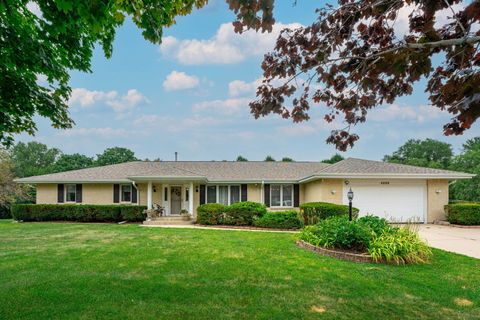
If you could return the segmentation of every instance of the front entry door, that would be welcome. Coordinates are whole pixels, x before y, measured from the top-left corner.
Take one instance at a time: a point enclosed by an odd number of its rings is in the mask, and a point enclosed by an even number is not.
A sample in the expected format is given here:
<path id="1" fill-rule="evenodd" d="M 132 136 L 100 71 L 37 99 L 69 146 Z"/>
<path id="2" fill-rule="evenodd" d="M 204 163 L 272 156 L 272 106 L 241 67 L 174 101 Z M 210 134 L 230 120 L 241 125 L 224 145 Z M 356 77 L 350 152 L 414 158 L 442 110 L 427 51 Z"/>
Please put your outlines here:
<path id="1" fill-rule="evenodd" d="M 171 214 L 174 215 L 179 215 L 181 210 L 181 197 L 182 191 L 180 186 L 172 186 L 171 189 Z"/>

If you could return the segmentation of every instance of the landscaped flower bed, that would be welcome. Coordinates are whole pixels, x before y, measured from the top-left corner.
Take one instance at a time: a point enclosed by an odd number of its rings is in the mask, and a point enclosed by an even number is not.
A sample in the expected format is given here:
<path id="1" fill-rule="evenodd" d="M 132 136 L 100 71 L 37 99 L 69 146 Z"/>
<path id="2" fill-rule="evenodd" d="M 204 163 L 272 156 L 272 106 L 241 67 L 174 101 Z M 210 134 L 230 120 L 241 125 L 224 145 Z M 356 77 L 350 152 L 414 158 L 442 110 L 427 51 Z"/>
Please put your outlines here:
<path id="1" fill-rule="evenodd" d="M 384 219 L 373 216 L 367 216 L 356 220 L 350 221 L 344 217 L 334 217 L 328 218 L 315 225 L 305 227 L 300 236 L 301 240 L 316 247 L 339 252 L 338 257 L 342 258 L 341 253 L 368 255 L 372 261 L 398 264 L 415 263 L 424 263 L 428 261 L 432 253 L 427 244 L 421 240 L 416 232 L 407 226 L 397 227 L 392 226 Z M 322 253 L 329 253 L 321 250 L 313 250 Z M 349 260 L 357 260 L 345 258 Z M 324 254 L 331 256 L 331 254 Z"/>

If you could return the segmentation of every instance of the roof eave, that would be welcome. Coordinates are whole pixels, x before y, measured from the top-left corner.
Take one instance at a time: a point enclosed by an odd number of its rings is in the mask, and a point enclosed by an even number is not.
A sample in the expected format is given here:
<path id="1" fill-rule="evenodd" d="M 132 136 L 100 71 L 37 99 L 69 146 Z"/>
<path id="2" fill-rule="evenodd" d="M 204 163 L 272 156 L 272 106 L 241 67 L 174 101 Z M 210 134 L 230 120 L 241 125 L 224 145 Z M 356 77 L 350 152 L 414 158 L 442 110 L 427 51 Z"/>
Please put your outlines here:
<path id="1" fill-rule="evenodd" d="M 83 184 L 92 183 L 131 183 L 132 181 L 128 179 L 111 179 L 89 180 L 82 179 L 64 180 L 37 180 L 25 178 L 20 178 L 22 179 L 14 179 L 13 181 L 17 183 L 26 184 L 56 184 L 60 183 L 64 184 L 73 183 Z"/>
<path id="2" fill-rule="evenodd" d="M 450 180 L 471 179 L 477 175 L 471 174 L 457 174 L 453 175 L 445 174 L 391 174 L 377 173 L 366 174 L 352 173 L 350 174 L 340 173 L 338 174 L 321 174 L 309 176 L 300 180 L 299 183 L 304 183 L 320 179 L 328 178 L 347 179 L 353 178 L 370 179 L 446 179 Z"/>

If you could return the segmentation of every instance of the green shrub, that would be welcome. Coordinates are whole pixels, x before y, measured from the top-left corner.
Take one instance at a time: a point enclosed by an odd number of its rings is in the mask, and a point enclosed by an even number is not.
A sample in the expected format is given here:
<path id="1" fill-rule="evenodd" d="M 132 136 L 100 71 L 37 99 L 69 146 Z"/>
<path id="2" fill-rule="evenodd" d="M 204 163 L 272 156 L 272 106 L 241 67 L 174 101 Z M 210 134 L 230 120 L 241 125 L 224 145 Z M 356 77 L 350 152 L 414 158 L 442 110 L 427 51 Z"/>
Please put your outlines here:
<path id="1" fill-rule="evenodd" d="M 294 210 L 289 210 L 285 211 L 268 212 L 262 217 L 254 221 L 254 225 L 260 227 L 270 228 L 289 229 L 297 229 L 302 227 L 303 225 L 302 221 L 299 218 L 299 213 Z"/>
<path id="2" fill-rule="evenodd" d="M 146 218 L 146 213 L 143 211 L 147 208 L 143 206 L 122 206 L 120 209 L 120 214 L 122 218 L 122 220 L 136 222 L 140 222 L 145 220 Z"/>
<path id="3" fill-rule="evenodd" d="M 262 217 L 267 213 L 267 209 L 265 205 L 255 202 L 238 202 L 227 207 L 223 221 L 223 224 L 230 225 L 245 226 L 249 226 L 253 224 L 253 221 Z"/>
<path id="4" fill-rule="evenodd" d="M 222 204 L 216 203 L 210 203 L 206 204 L 203 204 L 197 207 L 197 223 L 207 225 L 213 225 L 222 224 L 224 215 L 226 210 L 226 206 Z"/>
<path id="5" fill-rule="evenodd" d="M 146 216 L 141 212 L 147 208 L 144 206 L 110 205 L 101 205 L 49 204 L 14 204 L 11 208 L 12 215 L 15 220 L 30 221 L 67 221 L 90 222 L 106 222 L 133 221 L 142 221 Z"/>
<path id="6" fill-rule="evenodd" d="M 348 216 L 349 212 L 349 207 L 346 205 L 339 205 L 331 203 L 323 202 L 311 202 L 300 205 L 300 211 L 303 217 L 305 225 L 310 225 L 315 224 L 330 217 L 337 216 Z M 352 213 L 354 220 L 358 215 L 359 209 L 353 208 Z"/>
<path id="7" fill-rule="evenodd" d="M 303 231 L 312 234 L 301 235 L 301 239 L 306 241 L 307 237 L 315 242 L 310 242 L 311 244 L 328 248 L 332 248 L 347 249 L 357 251 L 365 251 L 372 237 L 372 233 L 370 228 L 364 224 L 356 221 L 349 221 L 347 217 L 339 216 L 341 217 L 331 217 L 323 220 L 313 227 L 307 228 Z"/>
<path id="8" fill-rule="evenodd" d="M 445 205 L 445 210 L 447 214 L 447 219 L 450 223 L 464 225 L 480 225 L 480 203 L 457 203 L 453 204 Z"/>
<path id="9" fill-rule="evenodd" d="M 371 215 L 367 215 L 356 220 L 359 224 L 362 224 L 370 229 L 375 235 L 379 235 L 386 231 L 387 231 L 391 228 L 387 220 L 386 219 Z"/>
<path id="10" fill-rule="evenodd" d="M 368 252 L 372 257 L 376 261 L 384 260 L 391 263 L 401 264 L 406 263 L 426 263 L 433 253 L 425 242 L 421 240 L 417 233 L 404 227 L 396 228 L 392 228 L 373 238 L 370 243 L 368 250 Z"/>

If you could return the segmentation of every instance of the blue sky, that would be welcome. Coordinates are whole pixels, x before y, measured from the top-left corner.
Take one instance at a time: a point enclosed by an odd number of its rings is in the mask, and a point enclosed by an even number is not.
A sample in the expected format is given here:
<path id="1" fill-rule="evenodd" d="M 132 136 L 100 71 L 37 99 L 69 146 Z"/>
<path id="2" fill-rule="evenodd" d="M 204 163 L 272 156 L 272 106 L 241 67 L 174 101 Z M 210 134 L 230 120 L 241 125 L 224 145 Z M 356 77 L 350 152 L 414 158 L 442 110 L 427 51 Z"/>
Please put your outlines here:
<path id="1" fill-rule="evenodd" d="M 162 46 L 152 44 L 143 39 L 139 30 L 129 21 L 118 30 L 112 58 L 107 60 L 100 49 L 95 51 L 91 74 L 72 72 L 71 85 L 73 89 L 70 111 L 76 125 L 72 130 L 57 130 L 50 127 L 49 121 L 40 118 L 38 122 L 39 131 L 35 137 L 20 135 L 17 140 L 24 141 L 36 140 L 58 148 L 67 153 L 81 153 L 93 156 L 108 147 L 120 146 L 132 149 L 139 158 L 171 160 L 176 150 L 181 160 L 233 160 L 240 154 L 251 160 L 262 160 L 267 154 L 279 159 L 285 155 L 298 160 L 322 160 L 338 151 L 324 142 L 332 127 L 321 119 L 326 110 L 320 104 L 311 111 L 312 120 L 301 124 L 294 124 L 275 115 L 256 120 L 249 113 L 248 102 L 254 99 L 255 85 L 261 75 L 261 55 L 273 47 L 275 35 L 250 32 L 241 36 L 234 34 L 231 26 L 234 16 L 228 9 L 223 0 L 211 0 L 209 5 L 185 17 L 178 18 L 176 26 L 166 29 Z M 435 138 L 452 144 L 457 152 L 466 139 L 480 135 L 478 123 L 465 136 L 447 137 L 442 136 L 442 126 L 449 119 L 449 115 L 429 106 L 423 87 L 418 85 L 414 95 L 400 99 L 393 105 L 389 105 L 370 113 L 368 122 L 353 129 L 362 137 L 355 147 L 342 155 L 377 160 L 394 151 L 409 138 Z M 314 9 L 320 2 L 312 0 L 301 0 L 296 7 L 289 1 L 276 1 L 275 17 L 277 21 L 276 32 L 286 25 L 308 24 L 315 20 Z"/>

